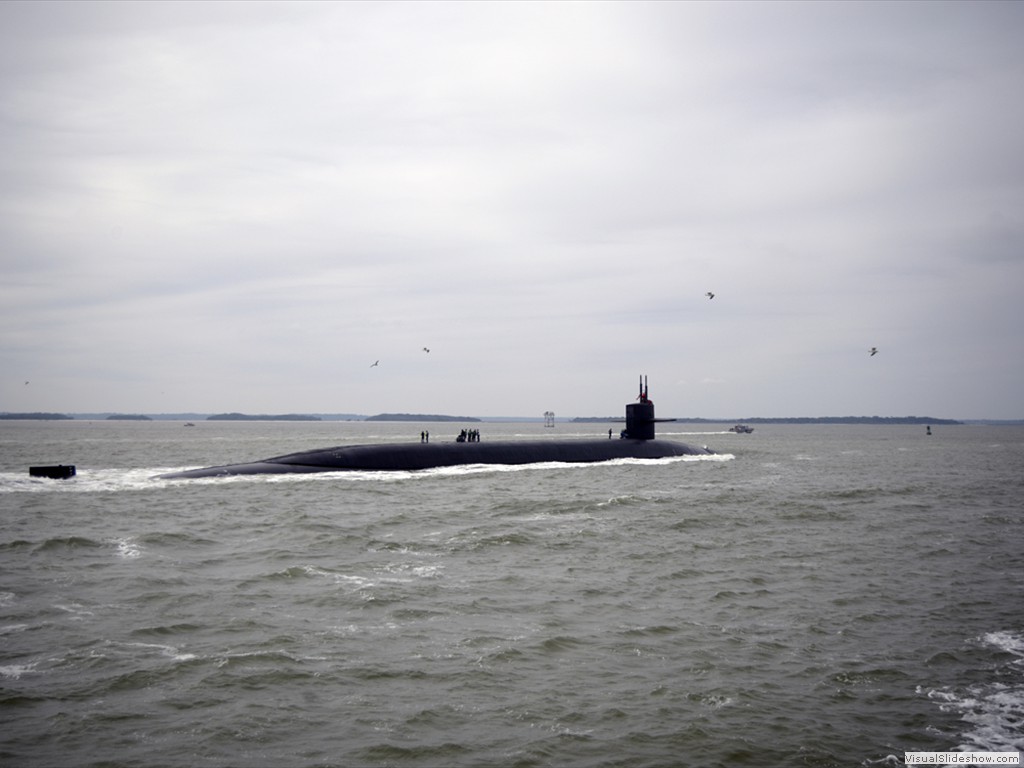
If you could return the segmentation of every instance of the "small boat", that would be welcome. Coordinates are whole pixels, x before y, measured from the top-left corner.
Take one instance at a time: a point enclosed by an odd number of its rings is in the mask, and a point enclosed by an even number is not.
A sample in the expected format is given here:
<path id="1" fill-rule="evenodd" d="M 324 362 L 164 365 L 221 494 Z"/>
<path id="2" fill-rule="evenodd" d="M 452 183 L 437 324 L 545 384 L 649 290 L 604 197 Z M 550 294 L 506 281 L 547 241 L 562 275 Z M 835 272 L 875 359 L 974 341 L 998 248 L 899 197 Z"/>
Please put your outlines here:
<path id="1" fill-rule="evenodd" d="M 740 424 L 736 424 L 727 431 L 739 434 L 748 434 L 753 432 L 754 428 L 748 425 Z"/>

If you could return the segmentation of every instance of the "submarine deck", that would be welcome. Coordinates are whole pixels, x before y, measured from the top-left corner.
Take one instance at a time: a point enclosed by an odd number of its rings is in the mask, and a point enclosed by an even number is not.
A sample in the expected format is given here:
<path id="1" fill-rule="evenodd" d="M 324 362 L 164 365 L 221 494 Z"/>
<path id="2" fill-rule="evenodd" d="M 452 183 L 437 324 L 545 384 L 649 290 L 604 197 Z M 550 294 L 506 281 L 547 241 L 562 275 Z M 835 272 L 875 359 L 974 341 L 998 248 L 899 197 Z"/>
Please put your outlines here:
<path id="1" fill-rule="evenodd" d="M 447 466 L 478 464 L 504 464 L 511 465 L 548 462 L 593 463 L 623 458 L 666 458 L 676 456 L 712 454 L 710 450 L 674 441 L 630 439 L 574 440 L 410 443 L 338 446 L 277 456 L 253 462 L 195 469 L 158 475 L 164 479 L 195 478 L 242 475 L 327 472 L 353 470 L 369 471 L 419 470 Z"/>

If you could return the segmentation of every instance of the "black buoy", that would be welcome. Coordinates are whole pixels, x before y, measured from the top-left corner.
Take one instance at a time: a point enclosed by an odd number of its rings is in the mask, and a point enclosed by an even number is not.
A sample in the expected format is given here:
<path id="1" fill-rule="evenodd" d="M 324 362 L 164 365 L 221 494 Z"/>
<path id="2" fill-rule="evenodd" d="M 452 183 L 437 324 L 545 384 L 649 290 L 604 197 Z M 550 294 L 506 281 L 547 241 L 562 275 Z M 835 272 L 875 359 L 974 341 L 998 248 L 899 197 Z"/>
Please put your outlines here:
<path id="1" fill-rule="evenodd" d="M 45 477 L 53 479 L 66 479 L 76 475 L 76 467 L 73 465 L 51 465 L 47 466 L 32 466 L 28 469 L 31 477 Z"/>

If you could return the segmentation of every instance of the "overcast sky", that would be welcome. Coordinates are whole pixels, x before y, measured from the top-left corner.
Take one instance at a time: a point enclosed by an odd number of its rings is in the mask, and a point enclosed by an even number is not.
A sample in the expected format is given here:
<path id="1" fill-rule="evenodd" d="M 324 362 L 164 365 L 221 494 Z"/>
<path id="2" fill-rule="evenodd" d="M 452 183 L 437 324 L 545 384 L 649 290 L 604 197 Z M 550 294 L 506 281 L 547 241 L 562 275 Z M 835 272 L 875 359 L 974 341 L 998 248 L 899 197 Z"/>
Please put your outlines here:
<path id="1" fill-rule="evenodd" d="M 922 415 L 957 418 L 1024 418 L 1024 2 L 669 3 L 665 2 L 24 3 L 5 1 L 0 14 L 0 411 L 243 412 L 416 412 L 482 416 L 619 415 L 645 373 L 660 416 Z"/>

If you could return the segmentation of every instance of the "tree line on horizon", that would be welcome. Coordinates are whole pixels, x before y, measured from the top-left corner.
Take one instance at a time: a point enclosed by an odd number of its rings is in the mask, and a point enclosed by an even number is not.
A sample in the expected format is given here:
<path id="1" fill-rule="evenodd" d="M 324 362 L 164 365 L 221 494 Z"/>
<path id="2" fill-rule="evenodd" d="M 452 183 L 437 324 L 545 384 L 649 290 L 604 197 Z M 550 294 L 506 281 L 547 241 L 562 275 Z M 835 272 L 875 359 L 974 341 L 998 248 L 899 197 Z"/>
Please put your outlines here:
<path id="1" fill-rule="evenodd" d="M 79 417 L 146 421 L 203 418 L 208 421 L 321 421 L 328 420 L 438 422 L 478 422 L 487 420 L 475 417 L 434 414 L 384 413 L 371 416 L 352 414 L 265 414 L 255 415 L 234 412 L 208 415 L 194 413 L 184 414 L 78 414 Z M 892 425 L 960 425 L 967 423 L 1024 424 L 1024 419 L 990 419 L 960 420 L 921 416 L 884 417 L 880 416 L 824 417 L 752 417 L 733 419 L 694 417 L 674 418 L 675 422 L 707 424 L 740 423 L 761 424 L 869 424 Z M 75 420 L 77 416 L 56 412 L 0 412 L 0 420 Z M 566 420 L 572 423 L 621 423 L 624 417 L 577 417 Z"/>

